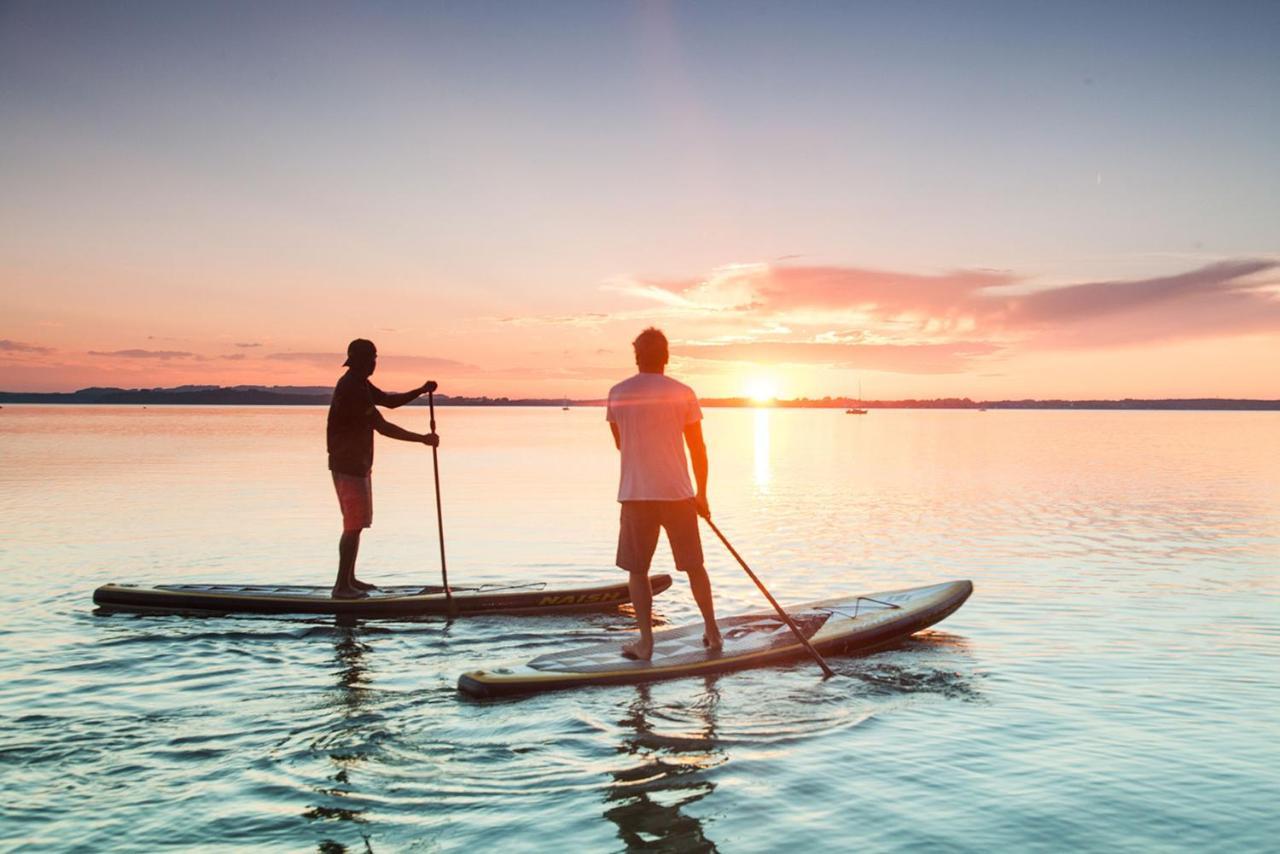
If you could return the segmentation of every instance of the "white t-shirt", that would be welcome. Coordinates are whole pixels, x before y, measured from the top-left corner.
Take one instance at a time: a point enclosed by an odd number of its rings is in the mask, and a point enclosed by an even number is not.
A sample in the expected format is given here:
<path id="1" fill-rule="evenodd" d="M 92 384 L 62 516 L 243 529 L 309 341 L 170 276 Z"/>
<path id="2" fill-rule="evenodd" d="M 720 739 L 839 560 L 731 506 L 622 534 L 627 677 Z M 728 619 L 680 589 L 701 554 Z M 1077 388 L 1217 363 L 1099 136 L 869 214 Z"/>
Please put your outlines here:
<path id="1" fill-rule="evenodd" d="M 621 474 L 618 501 L 691 499 L 695 494 L 690 478 L 684 450 L 683 429 L 703 419 L 697 399 L 691 388 L 662 374 L 641 372 L 610 388 L 605 419 L 617 425 L 621 438 Z"/>

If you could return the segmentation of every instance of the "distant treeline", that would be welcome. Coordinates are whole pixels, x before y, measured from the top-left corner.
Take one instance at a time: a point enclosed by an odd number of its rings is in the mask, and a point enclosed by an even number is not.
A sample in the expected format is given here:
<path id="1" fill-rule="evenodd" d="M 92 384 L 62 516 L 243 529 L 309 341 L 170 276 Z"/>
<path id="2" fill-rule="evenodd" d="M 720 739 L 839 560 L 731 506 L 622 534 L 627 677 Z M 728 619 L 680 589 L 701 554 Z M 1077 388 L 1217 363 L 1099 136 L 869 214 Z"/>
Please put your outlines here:
<path id="1" fill-rule="evenodd" d="M 327 387 L 253 386 L 219 387 L 187 386 L 178 388 L 128 389 L 95 387 L 64 393 L 0 392 L 0 403 L 147 405 L 249 405 L 328 406 L 333 390 Z M 559 406 L 566 402 L 562 399 L 521 399 L 454 396 L 436 394 L 435 405 L 502 406 Z M 409 405 L 428 405 L 425 396 Z M 599 404 L 603 401 L 580 402 L 576 405 Z"/>
<path id="2" fill-rule="evenodd" d="M 328 405 L 331 395 L 329 387 L 267 386 L 181 386 L 174 388 L 134 389 L 96 387 L 65 393 L 0 392 L 0 403 L 155 405 Z M 952 409 L 1199 410 L 1280 410 L 1280 400 L 1221 399 L 1207 398 L 1146 400 L 1142 399 L 1102 400 L 1019 400 L 975 401 L 968 398 L 955 398 L 892 400 L 861 400 L 845 397 L 823 397 L 773 401 L 766 405 L 778 408 Z M 441 406 L 602 406 L 603 399 L 571 400 L 552 398 L 465 397 L 437 394 L 434 401 Z M 762 405 L 748 398 L 705 398 L 701 402 L 704 407 L 749 407 Z M 425 396 L 411 405 L 427 405 Z"/>

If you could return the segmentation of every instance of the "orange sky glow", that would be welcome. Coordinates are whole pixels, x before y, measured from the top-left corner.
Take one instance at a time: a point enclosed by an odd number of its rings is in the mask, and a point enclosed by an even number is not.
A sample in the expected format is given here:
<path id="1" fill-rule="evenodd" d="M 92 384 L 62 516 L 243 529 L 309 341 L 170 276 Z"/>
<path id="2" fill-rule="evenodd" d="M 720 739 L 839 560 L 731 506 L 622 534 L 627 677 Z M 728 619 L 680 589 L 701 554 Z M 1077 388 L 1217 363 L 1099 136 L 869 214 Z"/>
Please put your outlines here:
<path id="1" fill-rule="evenodd" d="M 67 391 L 89 386 L 333 385 L 351 337 L 372 338 L 382 353 L 376 382 L 393 391 L 434 378 L 452 395 L 597 398 L 634 369 L 628 342 L 647 325 L 665 329 L 672 343 L 672 372 L 706 396 L 871 398 L 1280 397 L 1280 175 L 1274 154 L 1280 69 L 1263 28 L 1191 8 L 1155 21 L 1117 9 L 1085 30 L 1054 10 L 987 23 L 945 7 L 918 21 L 910 8 L 778 7 L 711 12 L 697 4 L 638 3 L 573 6 L 573 24 L 530 8 L 332 7 L 297 16 L 263 6 L 246 16 L 182 4 L 150 6 L 145 15 L 104 7 L 16 6 L 0 17 L 0 314 L 0 391 Z M 1062 46 L 1052 53 L 1030 49 L 1046 28 Z"/>
<path id="2" fill-rule="evenodd" d="M 217 287 L 195 298 L 182 289 L 82 289 L 77 278 L 8 297 L 7 326 L 14 337 L 0 340 L 0 362 L 5 390 L 66 390 L 93 385 L 145 387 L 197 384 L 327 385 L 339 375 L 346 340 L 362 335 L 378 342 L 382 355 L 378 381 L 392 389 L 435 377 L 449 393 L 523 397 L 597 397 L 632 370 L 628 341 L 650 323 L 666 330 L 672 342 L 672 373 L 692 381 L 703 396 L 799 397 L 856 395 L 860 382 L 865 399 L 919 397 L 1277 396 L 1280 386 L 1280 305 L 1275 262 L 1252 260 L 1205 264 L 1175 275 L 1128 281 L 1084 282 L 1029 289 L 1012 273 L 971 272 L 919 275 L 829 266 L 735 264 L 683 281 L 614 277 L 583 292 L 578 312 L 543 313 L 532 295 L 526 313 L 511 313 L 511 304 L 459 310 L 436 304 L 431 287 L 408 288 L 351 318 L 345 311 L 301 310 L 294 320 L 287 297 L 276 297 L 245 311 L 239 303 L 216 302 Z M 341 306 L 342 286 L 336 283 L 325 297 Z"/>

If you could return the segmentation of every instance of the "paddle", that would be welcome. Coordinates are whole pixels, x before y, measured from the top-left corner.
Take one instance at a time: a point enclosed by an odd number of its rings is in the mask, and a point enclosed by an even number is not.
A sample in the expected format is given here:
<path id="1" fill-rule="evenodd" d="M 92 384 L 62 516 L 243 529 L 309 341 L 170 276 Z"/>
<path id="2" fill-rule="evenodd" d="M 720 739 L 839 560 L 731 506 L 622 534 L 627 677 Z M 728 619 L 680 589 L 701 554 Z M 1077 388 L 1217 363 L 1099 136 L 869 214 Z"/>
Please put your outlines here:
<path id="1" fill-rule="evenodd" d="M 433 444 L 432 449 L 435 494 L 440 551 L 442 580 L 450 617 L 456 617 L 458 613 L 457 606 L 453 599 L 447 578 L 447 568 L 444 541 L 438 458 L 438 447 Z M 431 434 L 436 434 L 436 424 L 434 414 L 434 389 L 428 389 L 428 396 L 430 419 L 430 430 Z"/>
<path id="2" fill-rule="evenodd" d="M 816 650 L 791 618 L 781 607 L 744 560 L 708 516 L 702 517 L 768 600 L 822 670 L 826 679 L 835 675 L 820 653 Z"/>

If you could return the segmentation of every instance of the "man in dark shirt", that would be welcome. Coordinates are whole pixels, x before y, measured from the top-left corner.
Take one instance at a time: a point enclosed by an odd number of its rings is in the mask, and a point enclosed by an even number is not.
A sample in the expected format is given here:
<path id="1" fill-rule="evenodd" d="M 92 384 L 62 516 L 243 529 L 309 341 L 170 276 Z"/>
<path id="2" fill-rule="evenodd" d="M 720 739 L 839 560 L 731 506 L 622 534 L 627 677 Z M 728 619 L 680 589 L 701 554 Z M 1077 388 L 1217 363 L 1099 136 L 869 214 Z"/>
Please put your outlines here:
<path id="1" fill-rule="evenodd" d="M 373 434 L 375 430 L 390 438 L 438 446 L 438 436 L 434 433 L 424 434 L 414 433 L 386 421 L 376 407 L 397 408 L 438 387 L 433 380 L 412 391 L 401 393 L 385 393 L 368 381 L 376 366 L 377 354 L 375 345 L 367 339 L 355 339 L 348 345 L 347 371 L 336 384 L 327 418 L 327 444 L 329 464 L 343 517 L 343 531 L 339 546 L 340 561 L 337 578 L 332 592 L 333 598 L 363 598 L 375 586 L 356 579 L 355 566 L 362 529 L 372 526 L 371 470 L 373 459 Z"/>

